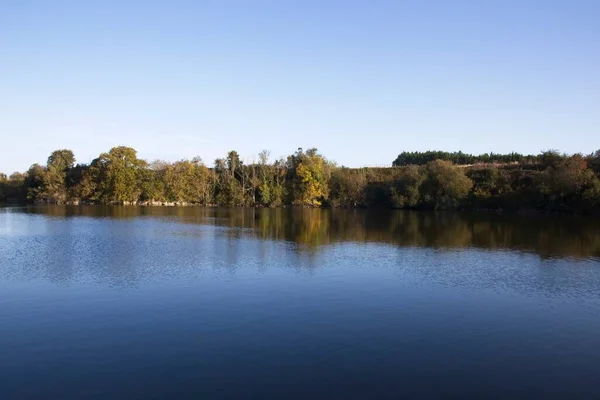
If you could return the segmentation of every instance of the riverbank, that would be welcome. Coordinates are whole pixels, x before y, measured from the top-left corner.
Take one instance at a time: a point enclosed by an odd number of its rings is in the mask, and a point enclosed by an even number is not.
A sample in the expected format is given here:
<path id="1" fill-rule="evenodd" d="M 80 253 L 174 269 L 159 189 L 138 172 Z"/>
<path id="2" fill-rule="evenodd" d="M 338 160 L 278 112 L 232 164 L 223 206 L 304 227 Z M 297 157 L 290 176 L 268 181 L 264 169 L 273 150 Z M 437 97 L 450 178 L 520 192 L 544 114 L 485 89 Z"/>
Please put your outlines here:
<path id="1" fill-rule="evenodd" d="M 196 205 L 210 206 L 277 207 L 292 206 L 313 207 L 374 208 L 429 210 L 485 210 L 523 212 L 550 212 L 592 214 L 600 212 L 600 154 L 585 157 L 577 154 L 569 156 L 546 152 L 536 158 L 535 163 L 528 160 L 521 162 L 457 165 L 450 161 L 436 159 L 421 165 L 405 165 L 393 167 L 355 168 L 339 167 L 312 148 L 306 152 L 300 149 L 285 160 L 269 163 L 265 154 L 259 163 L 244 164 L 234 150 L 227 157 L 216 161 L 211 169 L 197 159 L 157 164 L 138 159 L 135 149 L 116 146 L 89 165 L 74 165 L 74 156 L 67 150 L 59 150 L 53 153 L 47 166 L 34 165 L 24 174 L 14 174 L 0 183 L 0 199 L 13 199 L 23 202 L 70 204 L 111 204 L 170 207 Z M 402 163 L 420 161 L 413 155 L 405 155 Z"/>
<path id="2" fill-rule="evenodd" d="M 408 211 L 420 213 L 428 213 L 433 211 L 458 212 L 471 212 L 489 214 L 530 217 L 569 215 L 574 216 L 595 216 L 600 215 L 600 209 L 590 212 L 581 212 L 577 210 L 560 210 L 525 208 L 508 209 L 498 208 L 472 208 L 462 207 L 451 210 L 445 209 L 417 208 L 410 209 L 379 206 L 375 207 L 353 206 L 338 206 L 326 205 L 318 206 L 296 205 L 284 205 L 267 207 L 262 205 L 256 205 L 252 206 L 244 205 L 237 206 L 213 204 L 204 204 L 184 202 L 163 202 L 155 201 L 100 203 L 77 201 L 69 201 L 60 203 L 42 202 L 0 203 L 0 207 L 5 206 L 71 206 L 76 207 L 80 206 L 93 207 L 120 207 L 133 208 L 137 207 L 146 208 L 195 208 L 214 209 L 218 208 L 247 209 L 269 209 L 273 210 L 284 209 L 302 209 L 333 210 L 394 211 Z"/>

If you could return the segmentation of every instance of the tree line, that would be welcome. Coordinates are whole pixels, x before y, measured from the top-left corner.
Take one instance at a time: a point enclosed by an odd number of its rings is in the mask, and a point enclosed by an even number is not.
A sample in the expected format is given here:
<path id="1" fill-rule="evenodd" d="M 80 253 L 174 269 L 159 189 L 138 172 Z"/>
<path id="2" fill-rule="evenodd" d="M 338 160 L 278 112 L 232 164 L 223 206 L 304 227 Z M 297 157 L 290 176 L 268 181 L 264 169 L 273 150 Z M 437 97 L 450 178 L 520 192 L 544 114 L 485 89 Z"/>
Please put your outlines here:
<path id="1" fill-rule="evenodd" d="M 328 207 L 378 207 L 412 209 L 490 209 L 559 211 L 577 213 L 600 212 L 600 151 L 585 156 L 580 154 L 568 155 L 549 150 L 536 156 L 521 156 L 517 154 L 477 156 L 445 152 L 401 153 L 390 168 L 353 168 L 339 167 L 314 149 L 299 149 L 288 157 L 270 161 L 268 151 L 261 152 L 256 162 L 244 163 L 236 151 L 232 151 L 209 167 L 199 158 L 174 162 L 155 161 L 149 162 L 139 158 L 135 149 L 121 146 L 101 154 L 89 164 L 77 164 L 73 152 L 66 149 L 53 151 L 45 165 L 33 164 L 26 173 L 14 173 L 9 177 L 0 173 L 0 201 L 49 203 L 138 204 L 142 205 L 179 204 L 268 207 L 293 206 Z"/>
<path id="2" fill-rule="evenodd" d="M 519 153 L 513 152 L 506 154 L 493 153 L 493 152 L 476 155 L 465 153 L 461 151 L 455 152 L 436 151 L 414 152 L 401 152 L 393 162 L 393 166 L 420 165 L 424 165 L 431 161 L 440 160 L 450 161 L 457 165 L 490 164 L 507 164 L 511 163 L 526 164 L 533 164 L 544 163 L 547 158 L 559 158 L 563 156 L 555 150 L 547 150 L 538 155 L 524 155 Z"/>

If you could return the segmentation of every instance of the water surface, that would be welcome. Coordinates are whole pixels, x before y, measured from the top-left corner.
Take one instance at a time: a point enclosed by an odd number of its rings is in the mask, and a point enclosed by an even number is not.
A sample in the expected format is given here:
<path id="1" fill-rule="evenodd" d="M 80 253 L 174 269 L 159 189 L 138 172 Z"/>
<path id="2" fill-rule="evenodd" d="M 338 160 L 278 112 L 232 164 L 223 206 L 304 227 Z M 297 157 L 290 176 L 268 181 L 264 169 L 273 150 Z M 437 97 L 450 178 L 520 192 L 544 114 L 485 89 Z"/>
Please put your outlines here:
<path id="1" fill-rule="evenodd" d="M 427 213 L 379 211 L 100 207 L 46 207 L 0 208 L 0 392 L 3 398 L 393 398 L 405 397 L 600 398 L 600 223 L 585 218 L 525 217 L 491 214 Z"/>

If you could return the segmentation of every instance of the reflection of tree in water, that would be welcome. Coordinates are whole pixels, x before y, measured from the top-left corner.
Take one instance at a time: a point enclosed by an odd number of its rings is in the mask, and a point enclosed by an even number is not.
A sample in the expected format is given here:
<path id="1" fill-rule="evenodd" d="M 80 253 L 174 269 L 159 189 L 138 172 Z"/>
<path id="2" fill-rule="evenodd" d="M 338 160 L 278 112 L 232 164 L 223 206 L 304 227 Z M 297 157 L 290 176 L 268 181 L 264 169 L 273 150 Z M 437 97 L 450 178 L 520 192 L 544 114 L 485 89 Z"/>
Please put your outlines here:
<path id="1" fill-rule="evenodd" d="M 63 218 L 82 216 L 87 217 L 125 219 L 139 217 L 163 218 L 169 221 L 234 228 L 225 232 L 230 238 L 253 237 L 272 240 L 284 240 L 300 245 L 297 249 L 316 250 L 319 246 L 340 242 L 373 242 L 388 243 L 403 246 L 442 248 L 458 248 L 473 247 L 487 249 L 511 249 L 534 252 L 543 257 L 600 257 L 600 225 L 597 220 L 566 216 L 550 216 L 526 217 L 488 213 L 432 212 L 289 208 L 267 209 L 239 208 L 164 207 L 45 206 L 28 208 L 28 212 Z"/>

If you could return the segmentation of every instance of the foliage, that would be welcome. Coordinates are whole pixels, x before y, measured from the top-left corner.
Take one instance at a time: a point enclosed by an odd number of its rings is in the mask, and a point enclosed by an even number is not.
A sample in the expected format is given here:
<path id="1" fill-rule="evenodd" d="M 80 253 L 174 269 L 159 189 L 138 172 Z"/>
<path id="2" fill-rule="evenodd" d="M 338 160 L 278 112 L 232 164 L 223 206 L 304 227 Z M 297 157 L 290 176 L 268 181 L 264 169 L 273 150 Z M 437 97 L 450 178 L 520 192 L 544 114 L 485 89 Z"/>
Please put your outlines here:
<path id="1" fill-rule="evenodd" d="M 420 189 L 425 177 L 423 169 L 417 166 L 408 166 L 402 171 L 402 175 L 395 181 L 391 190 L 391 194 L 392 206 L 396 208 L 412 208 L 418 206 L 421 199 Z"/>
<path id="2" fill-rule="evenodd" d="M 548 208 L 561 210 L 584 209 L 591 209 L 598 205 L 600 201 L 600 181 L 591 169 L 588 169 L 587 161 L 580 155 L 575 155 L 558 162 L 545 170 L 540 180 L 540 191 L 545 197 Z"/>
<path id="3" fill-rule="evenodd" d="M 71 150 L 63 149 L 54 151 L 48 158 L 45 173 L 42 174 L 43 178 L 43 190 L 44 196 L 48 202 L 49 201 L 58 203 L 66 201 L 68 193 L 67 179 L 67 175 L 70 169 L 74 167 L 75 159 L 74 155 Z"/>
<path id="4" fill-rule="evenodd" d="M 5 173 L 0 173 L 0 202 L 2 202 L 6 201 L 7 191 L 7 186 L 8 178 Z"/>
<path id="5" fill-rule="evenodd" d="M 331 189 L 330 198 L 330 204 L 336 207 L 356 207 L 365 205 L 367 181 L 367 175 L 365 169 L 351 169 L 343 167 L 332 170 L 330 185 Z"/>
<path id="6" fill-rule="evenodd" d="M 137 158 L 137 152 L 131 148 L 122 146 L 111 149 L 108 153 L 104 153 L 92 162 L 87 174 L 84 178 L 82 194 L 92 200 L 107 203 L 118 203 L 133 202 L 138 200 L 142 191 L 138 179 L 142 176 L 141 171 L 147 166 L 146 162 Z"/>
<path id="7" fill-rule="evenodd" d="M 424 165 L 432 161 L 439 160 L 451 161 L 454 165 L 463 165 L 501 163 L 505 164 L 510 163 L 534 163 L 538 161 L 536 156 L 519 154 L 514 152 L 506 154 L 487 153 L 479 155 L 474 155 L 461 152 L 463 151 L 455 152 L 434 151 L 418 152 L 409 152 L 403 151 L 393 162 L 393 166 Z"/>
<path id="8" fill-rule="evenodd" d="M 269 152 L 265 150 L 259 154 L 259 162 L 256 167 L 257 171 L 257 197 L 260 204 L 269 207 L 274 207 L 284 205 L 286 194 L 286 170 L 284 161 L 280 160 L 270 164 L 268 162 Z"/>
<path id="9" fill-rule="evenodd" d="M 210 192 L 209 171 L 199 159 L 194 161 L 182 160 L 166 167 L 163 174 L 163 180 L 166 199 L 172 202 L 179 202 L 203 204 L 209 204 L 210 200 Z"/>
<path id="10" fill-rule="evenodd" d="M 426 205 L 436 209 L 441 209 L 456 208 L 461 200 L 465 198 L 468 194 L 473 185 L 471 180 L 466 176 L 463 169 L 455 168 L 451 162 L 443 160 L 436 160 L 427 164 L 425 168 L 425 177 L 420 187 L 420 195 Z"/>
<path id="11" fill-rule="evenodd" d="M 559 211 L 573 213 L 600 213 L 600 150 L 586 156 L 578 155 L 567 156 L 551 149 L 536 156 L 524 156 L 514 153 L 507 155 L 493 154 L 474 156 L 463 153 L 426 152 L 422 153 L 402 153 L 392 168 L 355 168 L 337 167 L 314 149 L 298 150 L 287 158 L 269 161 L 269 153 L 265 150 L 258 155 L 258 161 L 244 162 L 236 151 L 231 151 L 223 158 L 217 159 L 211 169 L 198 158 L 174 162 L 156 161 L 150 163 L 139 159 L 135 150 L 128 147 L 116 147 L 92 161 L 89 165 L 76 164 L 73 152 L 65 149 L 55 151 L 48 158 L 46 165 L 33 164 L 26 173 L 0 174 L 0 202 L 76 202 L 118 204 L 128 203 L 153 204 L 183 204 L 274 207 L 293 205 L 309 207 L 384 207 L 422 209 L 489 209 Z"/>
<path id="12" fill-rule="evenodd" d="M 330 166 L 323 156 L 319 154 L 315 148 L 310 149 L 304 152 L 300 147 L 296 153 L 288 158 L 288 168 L 291 199 L 291 203 L 296 205 L 313 206 L 319 206 L 328 199 L 329 189 L 328 182 L 330 178 Z"/>

